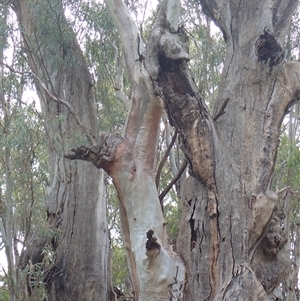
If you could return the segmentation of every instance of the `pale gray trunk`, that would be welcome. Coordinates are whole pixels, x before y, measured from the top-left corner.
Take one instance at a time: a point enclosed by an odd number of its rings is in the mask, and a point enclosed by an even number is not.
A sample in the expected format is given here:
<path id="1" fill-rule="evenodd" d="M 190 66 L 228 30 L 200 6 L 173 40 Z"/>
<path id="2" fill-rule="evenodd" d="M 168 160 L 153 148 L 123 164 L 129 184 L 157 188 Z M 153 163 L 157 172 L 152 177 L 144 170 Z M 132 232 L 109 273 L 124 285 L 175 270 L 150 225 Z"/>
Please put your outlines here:
<path id="1" fill-rule="evenodd" d="M 108 249 L 108 241 L 104 179 L 103 173 L 94 168 L 85 162 L 72 162 L 64 158 L 64 151 L 72 142 L 87 141 L 82 129 L 75 120 L 69 109 L 46 96 L 39 82 L 37 83 L 48 140 L 49 168 L 50 179 L 48 189 L 48 221 L 53 232 L 51 242 L 45 238 L 37 240 L 35 245 L 29 251 L 29 256 L 34 263 L 41 261 L 41 251 L 46 243 L 51 243 L 55 253 L 55 261 L 45 280 L 49 290 L 49 300 L 55 301 L 66 300 L 84 300 L 88 301 L 103 300 L 108 300 L 109 277 L 107 271 Z M 31 69 L 41 80 L 49 91 L 56 97 L 64 100 L 70 104 L 86 129 L 90 131 L 90 135 L 96 137 L 98 128 L 95 101 L 92 96 L 92 82 L 83 56 L 75 36 L 65 18 L 62 4 L 60 0 L 41 1 L 33 2 L 29 0 L 15 0 L 14 5 L 23 36 Z"/>
<path id="2" fill-rule="evenodd" d="M 206 1 L 201 1 L 205 12 L 219 25 L 224 35 L 227 46 L 227 52 L 219 95 L 219 99 L 214 118 L 210 117 L 193 86 L 193 82 L 189 81 L 191 88 L 185 88 L 183 93 L 178 86 L 187 72 L 184 65 L 173 67 L 179 80 L 174 79 L 168 70 L 163 71 L 162 77 L 168 84 L 161 83 L 169 91 L 165 95 L 170 116 L 176 126 L 184 132 L 183 139 L 188 157 L 191 162 L 191 173 L 199 180 L 188 179 L 183 197 L 185 207 L 177 244 L 177 249 L 188 265 L 188 280 L 185 300 L 266 300 L 268 295 L 290 271 L 290 261 L 288 253 L 284 246 L 287 240 L 279 217 L 276 213 L 277 195 L 269 190 L 277 151 L 281 123 L 287 109 L 297 98 L 297 81 L 299 66 L 295 64 L 284 63 L 281 49 L 268 54 L 265 62 L 260 56 L 262 44 L 257 42 L 266 29 L 282 45 L 296 1 L 266 1 L 221 1 L 217 3 Z M 199 128 L 195 130 L 197 122 L 185 121 L 185 132 L 181 122 L 187 109 L 182 109 L 181 120 L 178 115 L 179 101 L 171 100 L 168 95 L 175 90 L 182 103 L 184 96 L 185 108 L 190 105 L 190 116 L 197 115 Z"/>
<path id="3" fill-rule="evenodd" d="M 98 168 L 103 168 L 112 178 L 118 193 L 123 238 L 133 287 L 134 300 L 139 301 L 182 300 L 185 281 L 185 267 L 180 257 L 175 253 L 167 235 L 166 228 L 158 197 L 155 179 L 156 147 L 160 123 L 163 110 L 163 104 L 161 99 L 153 90 L 151 79 L 141 56 L 145 49 L 136 27 L 124 2 L 120 0 L 107 0 L 106 3 L 113 20 L 120 34 L 123 45 L 126 67 L 131 85 L 132 91 L 130 99 L 130 111 L 122 136 L 102 133 L 98 144 L 91 147 L 81 147 L 72 150 L 68 156 L 71 159 L 78 159 L 90 161 Z M 172 18 L 179 13 L 179 9 L 173 6 L 170 10 L 167 19 Z"/>

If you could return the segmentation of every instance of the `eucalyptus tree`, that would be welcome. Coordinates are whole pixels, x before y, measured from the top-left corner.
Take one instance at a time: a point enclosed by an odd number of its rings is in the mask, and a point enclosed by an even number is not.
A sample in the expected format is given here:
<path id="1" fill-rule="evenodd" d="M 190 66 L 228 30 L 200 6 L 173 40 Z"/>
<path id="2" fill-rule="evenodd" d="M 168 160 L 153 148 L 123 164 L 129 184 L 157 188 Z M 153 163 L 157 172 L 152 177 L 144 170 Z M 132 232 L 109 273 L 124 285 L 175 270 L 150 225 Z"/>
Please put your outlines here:
<path id="1" fill-rule="evenodd" d="M 300 154 L 298 145 L 299 143 L 299 122 L 298 118 L 299 114 L 299 102 L 296 105 L 289 109 L 289 113 L 285 119 L 283 129 L 280 140 L 280 145 L 274 174 L 272 184 L 280 196 L 280 203 L 279 207 L 283 215 L 285 215 L 284 225 L 287 236 L 287 247 L 289 250 L 292 261 L 292 268 L 290 272 L 282 282 L 282 289 L 275 292 L 282 297 L 286 296 L 285 300 L 297 300 L 297 295 L 299 296 L 298 280 L 300 251 L 299 236 L 299 202 L 300 198 L 298 189 L 300 173 Z"/>
<path id="2" fill-rule="evenodd" d="M 178 24 L 180 1 L 163 1 L 148 43 L 144 44 L 130 13 L 122 0 L 106 0 L 107 5 L 122 42 L 128 77 L 131 85 L 130 110 L 122 135 L 102 133 L 97 144 L 75 147 L 66 157 L 90 161 L 98 168 L 102 168 L 111 176 L 118 193 L 123 236 L 135 300 L 267 300 L 272 291 L 289 272 L 291 265 L 289 255 L 285 248 L 287 240 L 277 208 L 278 196 L 270 188 L 277 152 L 281 123 L 287 111 L 299 98 L 299 62 L 285 62 L 283 45 L 292 15 L 297 5 L 297 0 L 267 1 L 241 1 L 229 0 L 211 1 L 201 0 L 202 9 L 221 30 L 226 46 L 226 52 L 217 103 L 213 113 L 209 112 L 189 70 L 188 42 L 184 28 Z M 154 172 L 158 131 L 165 106 L 170 122 L 178 130 L 183 150 L 188 161 L 190 177 L 184 179 L 182 196 L 185 203 L 175 250 L 166 236 L 166 226 L 160 208 Z"/>
<path id="3" fill-rule="evenodd" d="M 54 252 L 51 263 L 43 273 L 42 281 L 47 284 L 48 300 L 108 300 L 109 281 L 108 268 L 108 243 L 104 181 L 104 174 L 85 162 L 72 162 L 64 158 L 63 154 L 73 143 L 92 141 L 98 138 L 98 129 L 97 112 L 93 89 L 93 83 L 84 57 L 70 23 L 64 15 L 65 6 L 61 0 L 37 1 L 18 0 L 10 2 L 16 14 L 24 43 L 24 54 L 27 58 L 31 71 L 25 71 L 35 81 L 41 104 L 45 132 L 47 137 L 48 166 L 49 178 L 47 190 L 47 221 L 51 230 L 52 235 L 36 235 L 32 244 L 28 246 L 26 254 L 21 258 L 21 265 L 25 270 L 32 265 L 38 264 L 43 261 L 48 252 Z M 32 280 L 30 274 L 28 281 Z"/>

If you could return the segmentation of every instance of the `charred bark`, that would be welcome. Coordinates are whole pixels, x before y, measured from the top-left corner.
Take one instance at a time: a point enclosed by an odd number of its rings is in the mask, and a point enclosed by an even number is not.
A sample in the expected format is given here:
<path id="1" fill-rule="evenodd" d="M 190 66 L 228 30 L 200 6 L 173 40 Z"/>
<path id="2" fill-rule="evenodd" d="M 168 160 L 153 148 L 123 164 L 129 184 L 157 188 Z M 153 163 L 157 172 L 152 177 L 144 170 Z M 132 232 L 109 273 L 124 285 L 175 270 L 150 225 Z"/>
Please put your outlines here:
<path id="1" fill-rule="evenodd" d="M 220 25 L 226 39 L 227 51 L 218 104 L 216 110 L 218 118 L 211 117 L 188 69 L 186 55 L 172 56 L 168 51 L 175 42 L 179 53 L 188 48 L 181 28 L 176 32 L 163 22 L 157 22 L 149 43 L 151 59 L 153 69 L 149 68 L 155 90 L 164 100 L 170 120 L 179 132 L 185 153 L 190 165 L 190 174 L 197 179 L 198 184 L 193 196 L 182 195 L 185 202 L 184 220 L 181 225 L 182 229 L 177 241 L 177 249 L 187 264 L 188 276 L 186 300 L 231 300 L 236 297 L 240 300 L 266 300 L 267 296 L 283 278 L 290 263 L 288 255 L 283 247 L 286 242 L 286 235 L 278 221 L 275 227 L 274 214 L 278 200 L 277 195 L 270 190 L 270 183 L 275 161 L 281 123 L 287 108 L 299 97 L 296 81 L 299 66 L 283 62 L 283 50 L 281 45 L 288 22 L 275 22 L 274 17 L 279 11 L 286 10 L 288 1 L 269 7 L 257 2 L 263 15 L 269 9 L 269 19 L 261 18 L 258 22 L 252 20 L 249 12 L 253 7 L 242 1 L 238 3 L 231 1 L 212 2 L 202 1 L 204 10 Z M 209 271 L 209 277 L 200 271 Z M 186 238 L 186 232 L 190 233 L 190 238 Z M 163 45 L 159 40 L 164 37 Z M 266 28 L 275 34 L 269 34 Z M 247 34 L 242 30 L 247 27 Z M 291 4 L 295 7 L 295 1 Z"/>

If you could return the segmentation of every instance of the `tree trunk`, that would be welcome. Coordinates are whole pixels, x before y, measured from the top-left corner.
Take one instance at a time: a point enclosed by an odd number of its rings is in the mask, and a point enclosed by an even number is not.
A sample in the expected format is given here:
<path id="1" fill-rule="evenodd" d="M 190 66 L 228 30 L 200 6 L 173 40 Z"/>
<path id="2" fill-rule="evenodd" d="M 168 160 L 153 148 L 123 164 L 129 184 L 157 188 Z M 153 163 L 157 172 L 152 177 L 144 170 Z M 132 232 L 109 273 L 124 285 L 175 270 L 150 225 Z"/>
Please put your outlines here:
<path id="1" fill-rule="evenodd" d="M 151 300 L 155 301 L 164 300 L 181 300 L 185 282 L 185 269 L 182 260 L 173 250 L 168 238 L 159 200 L 155 180 L 156 147 L 160 122 L 163 111 L 163 102 L 153 91 L 151 79 L 144 65 L 142 54 L 145 50 L 141 38 L 125 4 L 120 0 L 106 2 L 110 13 L 120 33 L 123 44 L 126 67 L 132 87 L 132 91 L 130 99 L 131 107 L 123 135 L 113 135 L 102 132 L 98 144 L 88 147 L 80 147 L 71 151 L 67 157 L 71 159 L 78 159 L 90 161 L 98 168 L 103 168 L 112 178 L 118 193 L 123 238 L 133 287 L 134 301 Z"/>
<path id="2" fill-rule="evenodd" d="M 91 139 L 98 136 L 97 130 L 98 126 L 97 122 L 95 101 L 92 96 L 92 82 L 82 53 L 77 43 L 76 38 L 65 18 L 62 2 L 58 0 L 54 0 L 33 2 L 28 0 L 15 0 L 14 6 L 22 33 L 31 69 L 35 76 L 45 122 L 45 128 L 48 138 L 49 170 L 50 177 L 48 189 L 48 220 L 52 233 L 50 240 L 44 237 L 38 238 L 34 246 L 29 251 L 28 257 L 35 263 L 41 260 L 41 251 L 46 244 L 51 244 L 55 254 L 54 264 L 45 274 L 49 295 L 49 300 L 57 301 L 62 300 L 109 300 L 108 294 L 109 280 L 107 268 L 108 254 L 108 240 L 104 178 L 104 174 L 85 162 L 72 162 L 63 158 L 64 150 L 76 141 L 86 142 L 85 134 Z M 80 125 L 75 119 L 81 119 Z"/>
<path id="3" fill-rule="evenodd" d="M 227 46 L 227 52 L 219 95 L 219 99 L 214 118 L 210 117 L 184 63 L 172 62 L 172 70 L 169 64 L 160 72 L 160 85 L 164 88 L 167 108 L 171 119 L 182 135 L 185 152 L 191 163 L 191 173 L 197 179 L 187 179 L 184 197 L 185 207 L 177 244 L 177 249 L 187 263 L 188 279 L 185 300 L 266 300 L 268 295 L 291 269 L 289 255 L 283 247 L 286 242 L 286 234 L 281 226 L 280 218 L 276 213 L 277 196 L 269 189 L 274 167 L 281 123 L 287 109 L 298 97 L 297 93 L 298 63 L 284 63 L 281 47 L 296 1 L 282 1 L 276 5 L 272 2 L 221 1 L 217 4 L 201 0 L 205 12 L 221 27 Z"/>
<path id="4" fill-rule="evenodd" d="M 292 195 L 288 190 L 283 198 L 284 204 L 284 211 L 286 216 L 285 223 L 285 230 L 288 234 L 287 238 L 287 242 L 289 246 L 288 250 L 293 258 L 293 266 L 290 273 L 285 279 L 286 287 L 286 301 L 297 301 L 295 290 L 296 285 L 298 278 L 298 274 L 297 257 L 297 251 L 296 253 L 298 242 L 297 225 L 293 226 L 294 223 L 291 224 L 292 219 L 291 218 L 294 209 L 292 205 Z M 297 129 L 299 112 L 298 104 L 290 109 L 289 116 L 289 122 L 288 141 L 289 147 L 287 161 L 287 172 L 286 187 L 292 187 L 292 180 L 293 175 L 292 166 L 293 151 L 296 144 L 295 138 Z M 291 250 L 291 243 L 293 246 L 293 250 Z"/>

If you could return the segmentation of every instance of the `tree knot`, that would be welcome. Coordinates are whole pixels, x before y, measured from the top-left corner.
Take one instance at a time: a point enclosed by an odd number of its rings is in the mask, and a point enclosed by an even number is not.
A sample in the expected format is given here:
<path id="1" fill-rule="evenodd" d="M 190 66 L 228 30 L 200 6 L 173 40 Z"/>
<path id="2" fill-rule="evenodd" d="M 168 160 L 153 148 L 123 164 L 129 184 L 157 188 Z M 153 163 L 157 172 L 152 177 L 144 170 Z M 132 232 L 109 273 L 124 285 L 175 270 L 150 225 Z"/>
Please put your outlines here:
<path id="1" fill-rule="evenodd" d="M 148 239 L 146 243 L 146 249 L 150 251 L 150 250 L 154 250 L 155 249 L 160 250 L 161 248 L 160 244 L 157 241 L 157 239 L 154 235 L 153 237 L 154 232 L 151 228 L 146 234 Z"/>
<path id="2" fill-rule="evenodd" d="M 184 60 L 188 61 L 189 60 L 189 56 L 187 46 L 187 37 L 185 33 L 171 33 L 166 30 L 162 30 L 161 32 L 161 36 L 159 41 L 159 45 L 160 51 L 165 57 L 166 58 L 172 60 Z"/>
<path id="3" fill-rule="evenodd" d="M 268 30 L 264 29 L 264 33 L 260 35 L 255 44 L 255 52 L 259 62 L 261 62 L 261 61 L 265 63 L 269 61 L 269 67 L 272 67 L 277 65 L 284 60 L 285 56 L 285 52 L 275 38 Z"/>
<path id="4" fill-rule="evenodd" d="M 271 219 L 266 233 L 262 241 L 262 244 L 265 255 L 272 257 L 276 256 L 279 251 L 283 248 L 287 241 L 287 235 L 281 221 L 285 216 L 284 213 L 276 208 Z"/>

